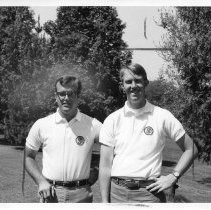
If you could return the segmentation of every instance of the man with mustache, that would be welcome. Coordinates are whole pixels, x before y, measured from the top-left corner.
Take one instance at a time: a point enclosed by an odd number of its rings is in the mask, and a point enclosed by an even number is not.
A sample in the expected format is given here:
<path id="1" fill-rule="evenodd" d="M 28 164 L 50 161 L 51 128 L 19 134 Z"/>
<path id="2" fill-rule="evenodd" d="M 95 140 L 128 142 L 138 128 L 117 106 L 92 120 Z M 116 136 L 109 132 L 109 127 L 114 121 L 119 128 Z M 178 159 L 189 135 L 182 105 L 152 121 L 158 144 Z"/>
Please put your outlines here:
<path id="1" fill-rule="evenodd" d="M 56 81 L 55 86 L 55 96 L 58 107 L 56 112 L 44 118 L 37 120 L 32 127 L 26 140 L 25 159 L 25 165 L 28 172 L 38 186 L 38 191 L 41 198 L 41 202 L 83 202 L 88 203 L 93 201 L 93 195 L 90 186 L 95 180 L 90 175 L 90 169 L 92 150 L 94 142 L 98 142 L 99 132 L 102 124 L 96 119 L 88 116 L 79 111 L 78 106 L 79 97 L 81 90 L 81 83 L 79 79 L 73 76 L 63 76 Z M 42 174 L 40 171 L 36 159 L 35 159 L 41 144 L 43 153 L 42 161 L 43 165 Z"/>
<path id="2" fill-rule="evenodd" d="M 131 64 L 131 65 L 121 69 L 120 74 L 121 83 L 123 90 L 126 94 L 127 98 L 124 107 L 109 115 L 104 122 L 100 134 L 101 151 L 100 156 L 100 166 L 99 177 L 102 202 L 124 202 L 129 203 L 133 202 L 137 203 L 146 202 L 166 202 L 164 191 L 173 186 L 189 167 L 193 161 L 197 154 L 197 150 L 192 140 L 188 135 L 179 121 L 167 110 L 153 105 L 146 100 L 145 89 L 149 82 L 144 68 L 138 64 Z M 170 140 L 175 141 L 183 152 L 173 171 L 169 174 L 165 176 L 161 175 L 162 157 L 162 152 L 165 146 L 165 142 Z"/>

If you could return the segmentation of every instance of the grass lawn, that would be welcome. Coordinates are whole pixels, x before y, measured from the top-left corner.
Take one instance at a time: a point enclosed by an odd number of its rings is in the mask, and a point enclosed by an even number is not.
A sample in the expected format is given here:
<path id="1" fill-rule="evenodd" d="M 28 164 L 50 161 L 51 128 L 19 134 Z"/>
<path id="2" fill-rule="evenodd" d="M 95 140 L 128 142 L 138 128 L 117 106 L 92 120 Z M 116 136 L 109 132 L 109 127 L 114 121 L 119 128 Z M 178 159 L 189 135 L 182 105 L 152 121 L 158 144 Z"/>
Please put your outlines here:
<path id="1" fill-rule="evenodd" d="M 10 146 L 4 145 L 0 145 L 0 203 L 25 203 L 40 202 L 37 193 L 37 187 L 34 183 L 32 179 L 26 174 L 25 183 L 25 195 L 23 196 L 21 191 L 23 155 L 23 151 L 21 147 Z M 179 183 L 179 187 L 176 191 L 175 202 L 183 202 L 187 203 L 191 202 L 204 203 L 211 202 L 211 167 L 198 161 L 195 161 L 194 168 L 194 177 L 192 173 L 192 168 L 189 169 L 184 176 L 180 179 Z M 178 158 L 181 153 L 179 149 L 176 144 L 172 143 L 167 143 L 164 153 L 163 170 L 163 174 L 170 173 Z M 93 186 L 94 202 L 97 203 L 101 201 L 98 182 Z M 41 164 L 41 153 L 38 153 L 38 160 Z"/>

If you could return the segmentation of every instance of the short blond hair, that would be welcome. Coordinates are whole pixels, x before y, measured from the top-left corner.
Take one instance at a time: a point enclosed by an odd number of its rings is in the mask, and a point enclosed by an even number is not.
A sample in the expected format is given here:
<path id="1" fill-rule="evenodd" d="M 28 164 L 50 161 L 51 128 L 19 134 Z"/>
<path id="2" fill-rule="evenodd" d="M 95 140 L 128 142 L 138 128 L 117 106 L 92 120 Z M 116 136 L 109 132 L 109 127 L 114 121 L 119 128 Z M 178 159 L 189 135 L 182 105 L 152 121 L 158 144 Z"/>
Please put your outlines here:
<path id="1" fill-rule="evenodd" d="M 146 84 L 150 83 L 149 82 L 147 78 L 147 75 L 145 70 L 144 67 L 139 64 L 135 63 L 133 65 L 133 63 L 129 65 L 124 67 L 120 70 L 120 79 L 122 83 L 123 81 L 123 79 L 125 71 L 128 70 L 132 72 L 133 74 L 142 76 Z"/>

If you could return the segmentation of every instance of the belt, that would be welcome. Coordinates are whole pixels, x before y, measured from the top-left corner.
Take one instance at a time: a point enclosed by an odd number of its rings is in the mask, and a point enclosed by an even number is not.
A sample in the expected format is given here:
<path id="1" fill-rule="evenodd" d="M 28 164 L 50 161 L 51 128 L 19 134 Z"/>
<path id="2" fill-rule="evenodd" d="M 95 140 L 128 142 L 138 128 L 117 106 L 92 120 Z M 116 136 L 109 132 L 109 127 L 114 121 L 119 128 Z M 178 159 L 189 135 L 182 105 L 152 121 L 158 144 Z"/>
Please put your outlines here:
<path id="1" fill-rule="evenodd" d="M 71 188 L 79 187 L 87 185 L 89 185 L 89 180 L 87 179 L 82 180 L 70 181 L 59 181 L 47 179 L 48 180 L 50 184 L 52 184 L 56 186 L 61 186 Z"/>
<path id="2" fill-rule="evenodd" d="M 127 188 L 127 189 L 134 190 L 141 188 L 144 188 L 149 185 L 155 182 L 154 180 L 142 180 L 128 179 L 124 179 L 116 177 L 111 177 L 112 180 L 115 184 L 123 186 Z"/>

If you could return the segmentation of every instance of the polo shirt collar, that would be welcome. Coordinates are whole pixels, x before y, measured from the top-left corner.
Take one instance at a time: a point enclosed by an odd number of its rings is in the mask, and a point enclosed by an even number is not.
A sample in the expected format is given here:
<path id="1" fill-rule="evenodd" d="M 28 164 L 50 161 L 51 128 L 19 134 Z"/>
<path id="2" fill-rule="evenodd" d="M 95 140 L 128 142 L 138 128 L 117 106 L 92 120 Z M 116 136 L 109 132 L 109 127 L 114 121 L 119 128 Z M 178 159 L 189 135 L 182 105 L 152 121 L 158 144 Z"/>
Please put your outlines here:
<path id="1" fill-rule="evenodd" d="M 141 115 L 145 113 L 149 113 L 153 111 L 153 105 L 146 100 L 146 103 L 144 107 L 137 109 L 133 109 L 129 107 L 128 102 L 129 101 L 126 101 L 124 107 L 123 106 L 124 113 L 126 116 L 130 115 L 134 115 L 136 116 Z"/>
<path id="2" fill-rule="evenodd" d="M 55 122 L 57 123 L 64 122 L 65 121 L 66 123 L 66 119 L 62 117 L 60 113 L 59 112 L 59 108 L 57 108 L 57 110 L 55 114 Z M 81 120 L 81 113 L 79 109 L 77 109 L 77 111 L 76 116 L 70 121 L 76 121 L 74 120 L 79 121 Z"/>

